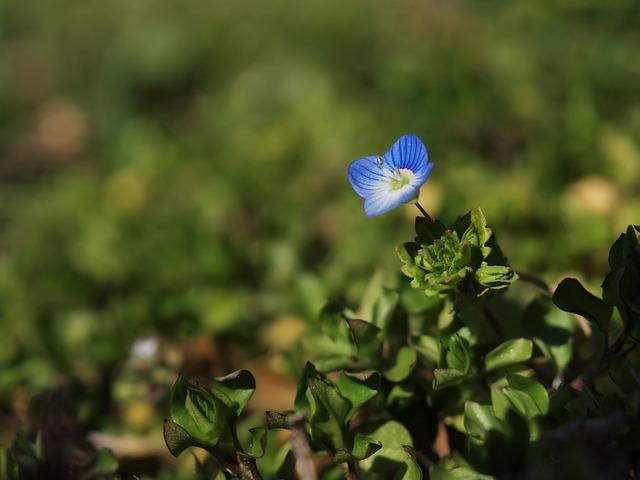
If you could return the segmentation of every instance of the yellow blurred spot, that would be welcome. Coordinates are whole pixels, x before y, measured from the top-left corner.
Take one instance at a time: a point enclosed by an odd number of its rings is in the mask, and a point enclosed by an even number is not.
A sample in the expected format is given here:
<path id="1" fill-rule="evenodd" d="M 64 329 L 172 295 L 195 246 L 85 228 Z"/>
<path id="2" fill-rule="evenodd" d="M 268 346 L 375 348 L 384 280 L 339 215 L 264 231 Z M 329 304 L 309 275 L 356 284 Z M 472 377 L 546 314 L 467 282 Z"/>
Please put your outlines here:
<path id="1" fill-rule="evenodd" d="M 432 218 L 434 218 L 439 214 L 442 203 L 442 186 L 436 181 L 427 179 L 426 183 L 420 188 L 418 202 L 422 205 Z M 421 214 L 414 205 L 407 205 L 404 209 L 408 217 L 412 219 Z"/>
<path id="2" fill-rule="evenodd" d="M 147 188 L 144 182 L 136 172 L 131 169 L 125 169 L 116 173 L 107 181 L 105 189 L 106 197 L 107 202 L 121 210 L 128 211 L 135 211 L 140 209 L 145 203 L 147 196 Z"/>
<path id="3" fill-rule="evenodd" d="M 633 138 L 623 133 L 611 130 L 606 130 L 602 135 L 600 143 L 602 152 L 606 159 L 605 165 L 607 168 L 607 173 L 618 183 L 625 186 L 634 187 L 637 185 L 640 175 L 640 150 Z"/>
<path id="4" fill-rule="evenodd" d="M 300 318 L 290 315 L 286 315 L 278 318 L 273 321 L 266 327 L 262 333 L 262 342 L 273 350 L 286 350 L 297 342 L 303 334 L 306 329 L 306 327 Z"/>
<path id="5" fill-rule="evenodd" d="M 127 424 L 137 429 L 143 429 L 149 426 L 154 419 L 155 411 L 154 406 L 148 402 L 143 400 L 130 401 L 125 407 L 123 414 L 124 419 Z"/>
<path id="6" fill-rule="evenodd" d="M 609 214 L 614 212 L 618 207 L 620 203 L 620 195 L 615 185 L 607 179 L 597 176 L 588 176 L 573 182 L 567 188 L 565 192 L 565 200 L 569 208 L 589 213 Z"/>

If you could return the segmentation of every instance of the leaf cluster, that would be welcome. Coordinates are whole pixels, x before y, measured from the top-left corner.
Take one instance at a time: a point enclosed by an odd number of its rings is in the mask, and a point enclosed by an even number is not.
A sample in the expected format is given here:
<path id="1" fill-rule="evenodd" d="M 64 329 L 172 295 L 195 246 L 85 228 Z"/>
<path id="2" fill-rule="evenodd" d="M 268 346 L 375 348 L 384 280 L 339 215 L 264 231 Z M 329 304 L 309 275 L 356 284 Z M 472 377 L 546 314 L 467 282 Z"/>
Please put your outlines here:
<path id="1" fill-rule="evenodd" d="M 225 474 L 253 478 L 291 478 L 296 467 L 328 479 L 347 473 L 348 478 L 438 479 L 566 478 L 576 460 L 583 463 L 588 478 L 625 478 L 624 473 L 636 469 L 640 383 L 635 353 L 639 314 L 640 254 L 637 229 L 630 227 L 613 246 L 610 255 L 611 271 L 604 280 L 602 299 L 591 294 L 574 279 L 562 281 L 552 298 L 548 291 L 534 290 L 525 302 L 516 302 L 508 290 L 528 287 L 520 281 L 502 255 L 480 210 L 474 210 L 448 227 L 425 218 L 416 221 L 416 242 L 404 246 L 402 252 L 415 251 L 413 256 L 402 255 L 404 273 L 412 275 L 411 285 L 394 290 L 380 289 L 367 320 L 357 318 L 350 309 L 331 301 L 322 312 L 315 332 L 307 336 L 304 347 L 313 360 L 300 371 L 293 411 L 267 412 L 266 427 L 252 430 L 254 441 L 248 450 L 237 441 L 236 423 L 256 384 L 249 372 L 239 372 L 205 387 L 177 379 L 171 401 L 171 419 L 165 423 L 165 439 L 174 456 L 192 445 L 207 449 Z M 579 328 L 576 313 L 586 318 L 594 328 L 590 339 Z M 271 431 L 290 430 L 289 441 L 277 441 Z M 264 467 L 266 458 L 273 466 Z"/>
<path id="2" fill-rule="evenodd" d="M 499 290 L 505 288 L 515 281 L 518 275 L 506 264 L 506 260 L 497 247 L 492 232 L 488 227 L 482 210 L 478 208 L 459 218 L 451 227 L 446 228 L 442 222 L 419 216 L 416 220 L 416 241 L 406 243 L 397 250 L 403 263 L 402 272 L 413 279 L 412 286 L 423 289 L 426 295 L 454 296 L 458 293 L 463 292 L 481 296 L 492 290 Z"/>

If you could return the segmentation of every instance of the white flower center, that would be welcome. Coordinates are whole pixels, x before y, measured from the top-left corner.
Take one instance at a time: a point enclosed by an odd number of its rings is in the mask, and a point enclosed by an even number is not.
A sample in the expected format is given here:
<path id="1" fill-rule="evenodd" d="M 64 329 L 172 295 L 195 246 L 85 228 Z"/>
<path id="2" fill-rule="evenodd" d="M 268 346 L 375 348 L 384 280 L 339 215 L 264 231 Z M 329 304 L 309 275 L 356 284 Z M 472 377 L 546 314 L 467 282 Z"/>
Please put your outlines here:
<path id="1" fill-rule="evenodd" d="M 408 169 L 396 167 L 388 178 L 389 178 L 389 186 L 391 191 L 400 190 L 407 185 L 413 176 L 414 172 Z"/>

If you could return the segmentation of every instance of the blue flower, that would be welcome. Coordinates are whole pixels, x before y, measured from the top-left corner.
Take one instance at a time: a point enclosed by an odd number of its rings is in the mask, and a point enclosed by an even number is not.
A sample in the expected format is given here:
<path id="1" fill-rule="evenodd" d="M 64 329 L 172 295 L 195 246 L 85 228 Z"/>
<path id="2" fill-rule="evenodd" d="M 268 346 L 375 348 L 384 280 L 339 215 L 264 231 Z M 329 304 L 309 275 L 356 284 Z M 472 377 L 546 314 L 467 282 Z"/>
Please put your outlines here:
<path id="1" fill-rule="evenodd" d="M 401 203 L 409 203 L 417 200 L 419 189 L 426 180 L 434 164 L 429 162 L 427 150 L 422 141 L 414 134 L 407 134 L 400 137 L 384 155 L 380 156 L 376 155 L 360 158 L 352 162 L 348 168 L 349 179 L 356 193 L 365 199 L 364 206 L 366 214 L 370 217 L 386 212 Z"/>

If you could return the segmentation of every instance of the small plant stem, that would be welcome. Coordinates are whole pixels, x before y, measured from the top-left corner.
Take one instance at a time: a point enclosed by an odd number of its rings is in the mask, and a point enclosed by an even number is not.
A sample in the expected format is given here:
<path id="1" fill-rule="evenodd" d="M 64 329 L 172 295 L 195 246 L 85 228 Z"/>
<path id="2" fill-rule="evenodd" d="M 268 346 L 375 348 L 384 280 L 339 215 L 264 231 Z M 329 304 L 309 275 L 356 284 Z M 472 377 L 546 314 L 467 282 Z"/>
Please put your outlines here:
<path id="1" fill-rule="evenodd" d="M 297 413 L 287 417 L 287 422 L 291 430 L 291 436 L 290 440 L 293 453 L 296 460 L 296 472 L 300 480 L 317 480 L 316 471 L 313 462 L 311 449 L 309 445 L 307 434 L 305 427 L 306 417 L 303 413 Z"/>
<path id="2" fill-rule="evenodd" d="M 348 469 L 346 475 L 346 480 L 359 480 L 359 477 L 357 472 L 357 468 L 354 462 L 348 462 Z"/>
<path id="3" fill-rule="evenodd" d="M 495 315 L 491 309 L 487 305 L 483 309 L 483 313 L 485 317 L 488 321 L 497 335 L 501 338 L 505 338 L 505 333 L 503 329 Z"/>
<path id="4" fill-rule="evenodd" d="M 536 276 L 525 272 L 520 271 L 516 271 L 517 276 L 518 274 L 519 279 L 525 282 L 538 287 L 546 292 L 550 292 L 550 287 L 543 280 Z"/>
<path id="5" fill-rule="evenodd" d="M 264 480 L 258 471 L 255 463 L 255 459 L 239 453 L 235 457 L 229 456 L 225 456 L 219 448 L 220 447 L 214 447 L 207 450 L 213 455 L 214 459 L 217 459 L 216 465 L 231 472 L 234 475 L 247 480 Z"/>
<path id="6" fill-rule="evenodd" d="M 249 480 L 262 480 L 262 476 L 258 471 L 254 459 L 248 457 L 244 457 L 240 459 L 240 460 L 243 467 L 242 472 L 242 478 Z"/>
<path id="7" fill-rule="evenodd" d="M 431 220 L 431 217 L 421 205 L 419 202 L 416 202 L 415 204 L 416 206 L 420 211 L 424 217 L 430 220 Z"/>

